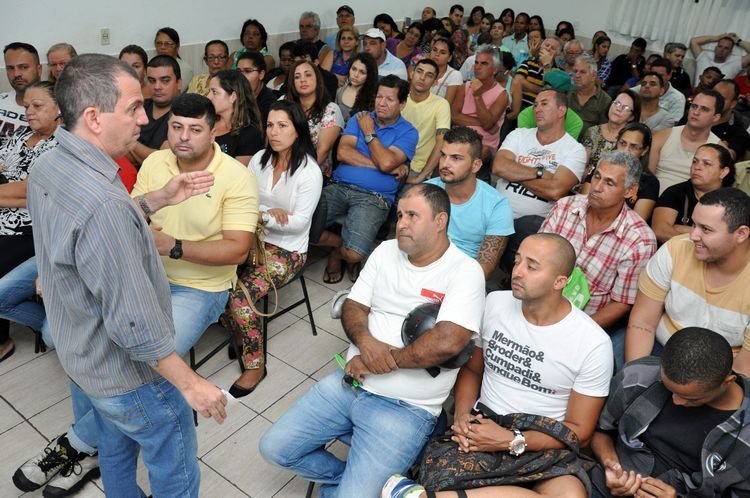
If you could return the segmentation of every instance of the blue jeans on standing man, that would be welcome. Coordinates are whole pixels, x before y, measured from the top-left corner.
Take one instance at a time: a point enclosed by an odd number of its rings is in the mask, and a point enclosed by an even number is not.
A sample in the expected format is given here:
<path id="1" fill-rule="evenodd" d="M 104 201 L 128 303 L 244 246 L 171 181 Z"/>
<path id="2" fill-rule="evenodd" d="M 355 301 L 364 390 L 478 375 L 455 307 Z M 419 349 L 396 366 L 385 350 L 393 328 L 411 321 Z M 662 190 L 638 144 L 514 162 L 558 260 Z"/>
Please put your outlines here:
<path id="1" fill-rule="evenodd" d="M 146 497 L 136 482 L 137 459 L 140 451 L 148 472 L 152 496 L 197 497 L 200 483 L 200 472 L 197 460 L 197 439 L 191 409 L 177 388 L 164 378 L 160 378 L 131 391 L 117 396 L 105 397 L 89 396 L 100 438 L 99 459 L 105 493 L 108 498 L 123 498 Z"/>
<path id="2" fill-rule="evenodd" d="M 260 442 L 260 452 L 267 461 L 296 473 L 305 479 L 321 483 L 320 498 L 343 497 L 359 497 L 366 498 L 378 496 L 384 483 L 392 474 L 405 472 L 415 461 L 433 430 L 437 418 L 425 410 L 399 400 L 376 395 L 359 388 L 354 388 L 343 382 L 343 370 L 337 370 L 317 383 L 285 412 L 263 436 Z M 347 461 L 343 462 L 325 449 L 324 445 L 334 439 L 351 437 L 351 442 Z"/>
<path id="3" fill-rule="evenodd" d="M 172 303 L 172 311 L 175 330 L 176 351 L 181 356 L 185 355 L 209 326 L 217 321 L 219 316 L 224 311 L 228 299 L 229 291 L 211 292 L 170 284 Z M 95 453 L 100 446 L 102 434 L 96 420 L 90 397 L 71 381 L 71 395 L 75 421 L 68 431 L 67 436 L 72 448 L 91 454 Z M 103 461 L 100 457 L 100 468 L 103 475 L 109 472 L 117 472 L 117 469 L 107 468 L 108 460 Z M 191 428 L 193 423 L 191 414 Z M 151 481 L 151 469 L 149 475 Z"/>

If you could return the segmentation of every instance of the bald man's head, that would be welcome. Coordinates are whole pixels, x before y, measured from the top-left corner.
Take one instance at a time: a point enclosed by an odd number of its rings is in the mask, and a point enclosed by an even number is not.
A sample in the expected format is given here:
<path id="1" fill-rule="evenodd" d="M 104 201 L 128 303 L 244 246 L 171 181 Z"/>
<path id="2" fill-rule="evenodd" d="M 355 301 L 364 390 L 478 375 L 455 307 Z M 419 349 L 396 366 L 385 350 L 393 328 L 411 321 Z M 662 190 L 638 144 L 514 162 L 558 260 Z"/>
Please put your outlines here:
<path id="1" fill-rule="evenodd" d="M 561 236 L 555 233 L 538 233 L 529 236 L 528 238 L 536 238 L 554 244 L 555 250 L 551 253 L 553 257 L 551 261 L 559 275 L 569 277 L 575 268 L 576 260 L 576 255 L 575 250 L 568 240 Z"/>

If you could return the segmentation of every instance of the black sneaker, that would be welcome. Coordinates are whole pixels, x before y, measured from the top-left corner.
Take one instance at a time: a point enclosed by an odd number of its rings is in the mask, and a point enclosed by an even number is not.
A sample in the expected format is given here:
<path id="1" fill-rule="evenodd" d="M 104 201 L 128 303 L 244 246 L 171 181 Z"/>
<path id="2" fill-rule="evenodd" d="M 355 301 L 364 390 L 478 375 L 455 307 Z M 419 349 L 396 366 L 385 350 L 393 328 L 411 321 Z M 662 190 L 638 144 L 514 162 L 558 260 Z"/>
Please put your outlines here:
<path id="1" fill-rule="evenodd" d="M 71 458 L 67 461 L 59 472 L 49 483 L 44 489 L 42 495 L 46 498 L 52 498 L 69 496 L 77 491 L 84 486 L 87 482 L 100 476 L 100 472 L 97 454 L 91 455 L 83 452 L 79 452 L 76 456 Z"/>
<path id="2" fill-rule="evenodd" d="M 38 489 L 51 480 L 54 476 L 58 474 L 69 460 L 77 456 L 78 452 L 71 447 L 67 439 L 66 434 L 63 434 L 49 444 L 44 450 L 34 457 L 26 461 L 21 467 L 17 469 L 13 476 L 13 481 L 16 487 L 21 490 L 27 492 L 33 491 Z"/>

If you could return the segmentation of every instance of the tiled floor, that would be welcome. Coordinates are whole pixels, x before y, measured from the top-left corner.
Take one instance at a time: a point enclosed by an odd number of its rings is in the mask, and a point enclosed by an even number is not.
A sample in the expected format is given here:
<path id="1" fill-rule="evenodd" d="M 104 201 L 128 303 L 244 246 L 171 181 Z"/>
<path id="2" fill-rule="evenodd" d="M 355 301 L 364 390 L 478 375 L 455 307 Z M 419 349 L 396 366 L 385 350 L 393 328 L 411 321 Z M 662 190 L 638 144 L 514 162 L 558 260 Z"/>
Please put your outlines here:
<path id="1" fill-rule="evenodd" d="M 347 277 L 335 286 L 321 283 L 325 260 L 320 253 L 312 255 L 305 272 L 318 333 L 317 337 L 312 336 L 304 305 L 270 323 L 268 346 L 268 376 L 256 391 L 228 410 L 228 418 L 222 426 L 211 420 L 201 419 L 197 428 L 199 446 L 198 453 L 202 475 L 201 497 L 302 497 L 308 483 L 287 472 L 268 465 L 259 455 L 258 442 L 261 435 L 284 411 L 292 402 L 306 392 L 314 382 L 336 368 L 333 355 L 346 349 L 347 341 L 339 322 L 329 317 L 329 301 L 337 291 L 352 286 Z M 11 479 L 13 473 L 20 464 L 38 452 L 56 436 L 66 431 L 72 418 L 67 379 L 53 350 L 40 355 L 33 352 L 33 335 L 25 328 L 12 325 L 11 335 L 16 343 L 16 354 L 0 365 L 0 497 L 11 497 L 23 495 L 14 486 Z M 222 352 L 202 366 L 199 372 L 220 387 L 228 388 L 239 374 L 239 366 Z M 227 333 L 214 325 L 204 335 L 196 347 L 198 357 L 212 349 Z M 288 303 L 302 295 L 300 284 L 295 282 L 280 291 L 280 304 Z M 93 497 L 104 496 L 100 479 L 85 486 L 78 496 Z M 139 483 L 148 494 L 148 484 L 145 468 L 139 468 Z M 23 496 L 42 496 L 40 491 Z"/>

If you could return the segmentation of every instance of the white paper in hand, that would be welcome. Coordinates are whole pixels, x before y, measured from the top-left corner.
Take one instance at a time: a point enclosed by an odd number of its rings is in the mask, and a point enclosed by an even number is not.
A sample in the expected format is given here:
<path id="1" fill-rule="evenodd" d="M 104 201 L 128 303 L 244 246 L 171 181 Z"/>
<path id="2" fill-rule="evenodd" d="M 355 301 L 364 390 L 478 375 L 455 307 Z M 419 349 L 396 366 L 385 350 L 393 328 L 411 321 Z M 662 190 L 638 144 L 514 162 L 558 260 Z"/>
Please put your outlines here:
<path id="1" fill-rule="evenodd" d="M 234 406 L 239 403 L 239 401 L 227 391 L 225 389 L 221 389 L 221 391 L 225 396 L 227 400 L 227 408 Z"/>

